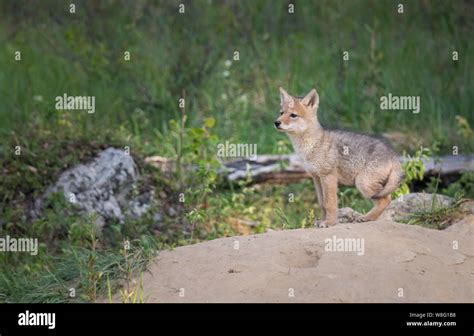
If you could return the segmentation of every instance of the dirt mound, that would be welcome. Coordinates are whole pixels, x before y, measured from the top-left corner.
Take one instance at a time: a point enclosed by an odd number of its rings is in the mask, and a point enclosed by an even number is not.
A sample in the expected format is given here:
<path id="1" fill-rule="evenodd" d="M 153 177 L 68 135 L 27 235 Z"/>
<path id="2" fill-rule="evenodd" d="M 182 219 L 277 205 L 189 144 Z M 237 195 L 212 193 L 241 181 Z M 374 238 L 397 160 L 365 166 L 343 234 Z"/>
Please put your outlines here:
<path id="1" fill-rule="evenodd" d="M 143 290 L 147 302 L 474 302 L 474 215 L 468 215 L 465 219 L 442 231 L 396 223 L 388 219 L 365 223 L 340 224 L 326 229 L 305 229 L 269 232 L 264 234 L 220 239 L 161 252 L 157 260 L 143 277 Z"/>

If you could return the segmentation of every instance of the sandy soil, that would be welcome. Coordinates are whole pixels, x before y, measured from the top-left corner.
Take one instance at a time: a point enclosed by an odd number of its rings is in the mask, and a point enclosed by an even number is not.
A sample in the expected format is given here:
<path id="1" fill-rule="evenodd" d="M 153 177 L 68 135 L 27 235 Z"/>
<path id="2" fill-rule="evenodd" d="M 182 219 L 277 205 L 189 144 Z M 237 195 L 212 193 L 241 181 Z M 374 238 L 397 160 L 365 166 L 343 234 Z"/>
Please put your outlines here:
<path id="1" fill-rule="evenodd" d="M 340 224 L 326 229 L 304 229 L 269 232 L 265 234 L 218 239 L 211 241 L 161 252 L 157 260 L 143 277 L 144 292 L 147 302 L 474 302 L 474 214 L 469 216 L 443 231 L 439 231 L 385 220 L 363 223 Z M 359 251 L 349 251 L 351 246 L 346 246 L 346 251 L 327 251 L 326 239 L 335 240 L 340 238 L 357 239 Z"/>

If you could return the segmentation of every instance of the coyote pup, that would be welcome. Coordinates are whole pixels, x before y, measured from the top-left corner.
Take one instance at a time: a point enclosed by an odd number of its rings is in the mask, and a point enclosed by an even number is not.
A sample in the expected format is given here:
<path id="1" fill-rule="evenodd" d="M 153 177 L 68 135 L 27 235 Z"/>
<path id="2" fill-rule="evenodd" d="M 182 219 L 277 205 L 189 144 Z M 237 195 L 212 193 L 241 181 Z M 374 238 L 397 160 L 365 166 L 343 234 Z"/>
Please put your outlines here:
<path id="1" fill-rule="evenodd" d="M 322 220 L 315 223 L 320 227 L 325 227 L 335 225 L 337 221 L 337 184 L 356 186 L 363 196 L 372 200 L 375 206 L 370 211 L 356 221 L 371 221 L 376 219 L 390 203 L 390 195 L 398 186 L 403 177 L 403 172 L 397 156 L 390 146 L 379 139 L 364 135 L 338 130 L 326 130 L 320 124 L 317 117 L 319 98 L 315 88 L 303 98 L 291 96 L 280 86 L 281 104 L 280 115 L 274 124 L 278 130 L 287 133 L 297 154 L 301 157 L 305 170 L 311 175 L 315 186 L 318 202 L 322 210 Z"/>

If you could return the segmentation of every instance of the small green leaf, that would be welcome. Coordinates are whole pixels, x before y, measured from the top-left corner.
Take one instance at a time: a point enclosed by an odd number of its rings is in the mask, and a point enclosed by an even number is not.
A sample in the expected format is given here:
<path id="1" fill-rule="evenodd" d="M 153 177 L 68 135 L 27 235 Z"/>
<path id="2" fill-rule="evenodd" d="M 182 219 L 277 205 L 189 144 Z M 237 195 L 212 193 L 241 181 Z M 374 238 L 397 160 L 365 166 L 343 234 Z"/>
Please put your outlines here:
<path id="1" fill-rule="evenodd" d="M 208 128 L 213 128 L 215 126 L 216 122 L 215 118 L 209 117 L 204 120 L 205 127 L 206 126 Z"/>

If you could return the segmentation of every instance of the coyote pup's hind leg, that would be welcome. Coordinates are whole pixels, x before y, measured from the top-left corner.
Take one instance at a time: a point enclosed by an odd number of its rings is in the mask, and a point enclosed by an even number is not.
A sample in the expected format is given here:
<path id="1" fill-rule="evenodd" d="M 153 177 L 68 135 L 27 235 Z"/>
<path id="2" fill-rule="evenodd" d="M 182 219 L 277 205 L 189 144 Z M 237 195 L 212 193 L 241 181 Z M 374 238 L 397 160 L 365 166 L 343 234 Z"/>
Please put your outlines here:
<path id="1" fill-rule="evenodd" d="M 389 204 L 390 204 L 391 200 L 391 196 L 387 194 L 387 196 L 380 198 L 372 199 L 373 203 L 374 203 L 374 207 L 366 214 L 357 219 L 358 222 L 372 221 L 377 219 Z"/>
<path id="2" fill-rule="evenodd" d="M 386 196 L 382 197 L 376 197 L 375 195 L 381 191 L 384 187 L 385 183 L 380 181 L 381 179 L 376 179 L 368 174 L 360 174 L 356 179 L 355 184 L 357 188 L 365 198 L 371 199 L 374 203 L 374 207 L 366 214 L 357 219 L 358 222 L 372 221 L 377 219 L 383 211 L 390 203 L 391 199 L 390 194 Z"/>

